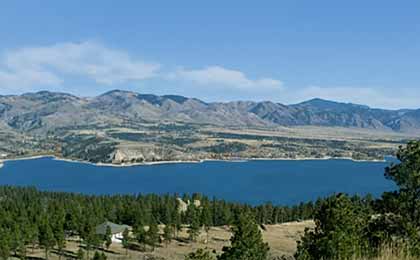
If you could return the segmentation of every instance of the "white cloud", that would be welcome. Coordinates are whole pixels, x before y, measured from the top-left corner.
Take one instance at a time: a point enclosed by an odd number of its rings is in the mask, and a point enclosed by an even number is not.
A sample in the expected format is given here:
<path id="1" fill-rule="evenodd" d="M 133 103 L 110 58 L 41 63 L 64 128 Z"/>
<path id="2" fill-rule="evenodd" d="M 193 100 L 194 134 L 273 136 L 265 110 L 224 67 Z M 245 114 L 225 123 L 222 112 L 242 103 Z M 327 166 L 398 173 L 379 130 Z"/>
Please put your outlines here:
<path id="1" fill-rule="evenodd" d="M 35 86 L 58 85 L 62 83 L 67 76 L 85 77 L 101 84 L 112 85 L 134 80 L 140 80 L 155 77 L 160 68 L 159 64 L 147 63 L 130 57 L 130 55 L 123 51 L 108 48 L 98 43 L 88 42 L 78 43 L 64 43 L 43 47 L 29 47 L 6 52 L 0 61 L 0 86 L 23 88 Z"/>
<path id="2" fill-rule="evenodd" d="M 96 42 L 87 41 L 79 43 L 63 43 L 47 46 L 21 48 L 4 52 L 0 57 L 0 94 L 8 93 L 15 93 L 45 89 L 67 91 L 82 95 L 87 93 L 80 93 L 81 88 L 69 84 L 75 77 L 77 83 L 85 86 L 94 84 L 92 89 L 86 90 L 90 94 L 97 94 L 108 89 L 110 85 L 137 82 L 145 79 L 170 80 L 176 84 L 160 84 L 160 88 L 156 90 L 156 85 L 148 86 L 142 86 L 142 91 L 165 94 L 178 94 L 201 98 L 205 100 L 224 101 L 245 99 L 260 100 L 269 100 L 288 104 L 302 101 L 317 97 L 332 100 L 365 104 L 373 107 L 388 108 L 401 108 L 401 106 L 412 108 L 419 108 L 420 93 L 417 89 L 345 86 L 328 87 L 322 86 L 312 86 L 295 88 L 289 87 L 283 87 L 283 83 L 276 79 L 266 77 L 253 78 L 241 71 L 218 66 L 209 66 L 197 69 L 189 69 L 183 68 L 162 72 L 160 64 L 146 62 L 136 58 L 124 51 L 110 48 Z"/>
<path id="3" fill-rule="evenodd" d="M 227 69 L 219 66 L 211 66 L 203 69 L 192 70 L 180 69 L 170 74 L 169 78 L 174 79 L 188 81 L 198 84 L 202 85 L 218 87 L 222 86 L 235 88 L 241 90 L 246 90 L 253 89 L 257 90 L 263 88 L 276 89 L 280 89 L 282 86 L 282 82 L 271 78 L 267 78 L 251 79 L 244 74 L 243 72 L 236 70 Z"/>

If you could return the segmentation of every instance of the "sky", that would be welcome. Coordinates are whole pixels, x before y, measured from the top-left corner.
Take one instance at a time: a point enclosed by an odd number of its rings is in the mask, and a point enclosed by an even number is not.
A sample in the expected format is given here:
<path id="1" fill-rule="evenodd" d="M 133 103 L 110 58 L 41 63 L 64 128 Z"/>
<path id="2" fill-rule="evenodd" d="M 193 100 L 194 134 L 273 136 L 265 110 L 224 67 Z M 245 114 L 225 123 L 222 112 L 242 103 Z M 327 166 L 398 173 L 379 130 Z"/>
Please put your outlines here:
<path id="1" fill-rule="evenodd" d="M 66 92 L 82 96 L 93 96 L 115 89 L 157 94 L 175 94 L 199 98 L 205 101 L 266 100 L 287 104 L 296 103 L 313 98 L 319 98 L 363 104 L 383 108 L 420 108 L 420 0 L 360 0 L 344 1 L 330 0 L 282 0 L 250 1 L 246 0 L 210 1 L 185 0 L 181 1 L 143 1 L 81 0 L 63 1 L 41 0 L 3 0 L 0 10 L 0 95 L 15 94 L 45 90 Z"/>

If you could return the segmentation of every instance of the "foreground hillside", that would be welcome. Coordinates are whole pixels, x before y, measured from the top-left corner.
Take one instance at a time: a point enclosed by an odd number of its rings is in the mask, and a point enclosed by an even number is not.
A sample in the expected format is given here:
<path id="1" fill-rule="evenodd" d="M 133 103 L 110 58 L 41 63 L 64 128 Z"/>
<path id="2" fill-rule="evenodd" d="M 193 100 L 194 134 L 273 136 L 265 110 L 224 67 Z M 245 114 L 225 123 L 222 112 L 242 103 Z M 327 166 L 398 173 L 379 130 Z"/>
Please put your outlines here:
<path id="1" fill-rule="evenodd" d="M 355 159 L 381 159 L 385 156 L 394 154 L 398 146 L 420 135 L 420 110 L 401 110 L 395 111 L 375 109 L 359 105 L 339 103 L 317 99 L 290 106 L 269 102 L 251 102 L 207 103 L 196 99 L 170 95 L 164 96 L 147 95 L 123 91 L 112 91 L 93 98 L 83 98 L 63 93 L 43 92 L 13 96 L 0 96 L 0 159 L 47 154 L 65 158 L 100 163 L 138 163 L 158 161 L 197 161 L 206 159 L 289 158 L 306 158 L 347 157 Z"/>
<path id="2" fill-rule="evenodd" d="M 108 260 L 119 259 L 154 259 L 183 260 L 188 253 L 195 251 L 200 248 L 211 251 L 215 250 L 220 253 L 222 248 L 229 245 L 229 240 L 232 234 L 228 227 L 210 227 L 208 237 L 206 232 L 202 231 L 197 242 L 193 242 L 189 241 L 189 236 L 186 228 L 181 231 L 178 239 L 175 239 L 169 243 L 160 245 L 153 251 L 143 252 L 136 250 L 126 250 L 121 243 L 115 243 L 111 244 L 110 248 L 104 251 Z M 270 259 L 274 259 L 277 257 L 287 256 L 291 257 L 295 253 L 297 244 L 296 242 L 303 234 L 305 228 L 310 228 L 314 225 L 312 221 L 304 221 L 302 222 L 292 222 L 274 225 L 266 225 L 262 232 L 264 241 L 268 243 L 270 247 Z M 66 244 L 66 255 L 69 257 L 76 257 L 80 244 L 76 238 L 69 238 Z M 46 255 L 42 249 L 35 249 L 32 253 L 30 249 L 27 257 L 33 257 L 42 258 Z M 52 253 L 48 259 L 58 259 L 59 255 Z M 160 231 L 162 235 L 164 227 L 160 226 Z"/>

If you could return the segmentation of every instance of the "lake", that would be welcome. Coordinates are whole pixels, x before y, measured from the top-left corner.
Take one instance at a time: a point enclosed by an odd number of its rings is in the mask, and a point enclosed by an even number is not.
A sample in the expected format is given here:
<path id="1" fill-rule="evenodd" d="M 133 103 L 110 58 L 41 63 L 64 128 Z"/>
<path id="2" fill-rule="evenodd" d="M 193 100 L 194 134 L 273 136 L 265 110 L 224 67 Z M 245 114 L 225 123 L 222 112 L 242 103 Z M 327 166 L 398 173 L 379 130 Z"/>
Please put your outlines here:
<path id="1" fill-rule="evenodd" d="M 0 171 L 0 185 L 33 186 L 42 190 L 85 193 L 86 194 L 99 194 L 176 193 L 180 194 L 196 192 L 230 201 L 243 202 L 255 205 L 266 202 L 270 202 L 274 204 L 291 205 L 304 201 L 308 201 L 337 192 L 341 192 L 364 195 L 368 193 L 378 196 L 383 192 L 395 189 L 395 185 L 384 178 L 383 174 L 388 162 L 356 162 L 349 160 L 261 160 L 240 162 L 209 161 L 201 163 L 183 163 L 125 167 L 113 167 L 97 166 L 88 164 L 55 160 L 51 158 L 41 158 L 28 160 L 6 161 Z"/>

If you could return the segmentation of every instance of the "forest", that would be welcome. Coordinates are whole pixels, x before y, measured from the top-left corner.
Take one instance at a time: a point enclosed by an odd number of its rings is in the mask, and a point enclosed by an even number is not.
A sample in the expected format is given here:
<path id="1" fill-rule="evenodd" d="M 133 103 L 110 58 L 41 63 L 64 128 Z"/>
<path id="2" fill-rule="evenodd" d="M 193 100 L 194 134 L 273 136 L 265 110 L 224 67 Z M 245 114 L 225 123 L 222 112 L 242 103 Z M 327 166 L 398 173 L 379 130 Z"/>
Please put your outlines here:
<path id="1" fill-rule="evenodd" d="M 108 237 L 95 234 L 95 227 L 105 221 L 128 225 L 133 227 L 133 237 L 141 244 L 153 247 L 159 243 L 156 225 L 161 224 L 167 225 L 170 236 L 175 236 L 177 231 L 183 226 L 189 226 L 192 241 L 202 227 L 232 225 L 242 212 L 248 212 L 255 219 L 255 223 L 262 224 L 280 223 L 310 218 L 313 214 L 314 204 L 310 202 L 291 207 L 274 206 L 270 204 L 255 206 L 218 200 L 197 194 L 181 196 L 182 201 L 199 201 L 199 205 L 190 202 L 185 211 L 180 211 L 180 195 L 131 195 L 91 196 L 79 194 L 40 191 L 34 188 L 14 187 L 2 186 L 0 190 L 0 240 L 0 258 L 5 259 L 12 255 L 24 259 L 28 248 L 41 247 L 45 249 L 45 257 L 48 258 L 49 250 L 54 249 L 59 252 L 65 247 L 66 239 L 71 236 L 76 236 L 80 237 L 87 255 L 94 249 L 105 245 Z M 144 226 L 150 227 L 146 235 Z"/>

